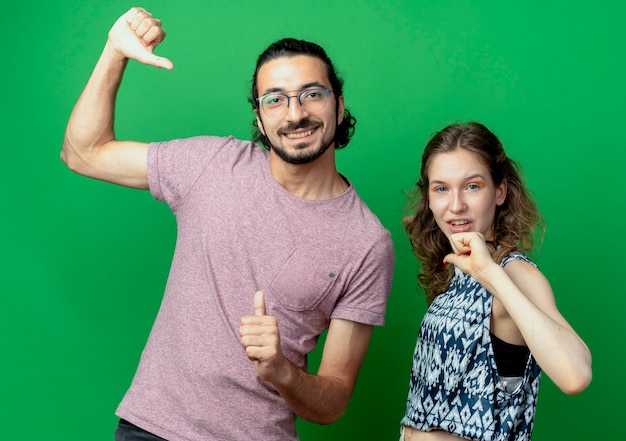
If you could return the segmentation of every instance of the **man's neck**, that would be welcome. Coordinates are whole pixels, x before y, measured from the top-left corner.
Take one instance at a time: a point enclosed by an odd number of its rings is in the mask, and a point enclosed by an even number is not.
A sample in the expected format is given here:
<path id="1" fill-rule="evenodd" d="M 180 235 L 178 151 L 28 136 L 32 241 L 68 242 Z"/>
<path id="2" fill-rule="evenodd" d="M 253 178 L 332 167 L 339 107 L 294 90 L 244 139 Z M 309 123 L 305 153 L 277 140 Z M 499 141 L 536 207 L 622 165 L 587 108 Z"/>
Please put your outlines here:
<path id="1" fill-rule="evenodd" d="M 348 184 L 344 178 L 340 175 L 336 169 L 334 151 L 330 148 L 323 156 L 308 164 L 295 165 L 286 162 L 271 152 L 270 153 L 270 171 L 275 180 L 290 193 L 299 198 L 309 200 L 324 200 L 338 197 L 346 191 Z"/>

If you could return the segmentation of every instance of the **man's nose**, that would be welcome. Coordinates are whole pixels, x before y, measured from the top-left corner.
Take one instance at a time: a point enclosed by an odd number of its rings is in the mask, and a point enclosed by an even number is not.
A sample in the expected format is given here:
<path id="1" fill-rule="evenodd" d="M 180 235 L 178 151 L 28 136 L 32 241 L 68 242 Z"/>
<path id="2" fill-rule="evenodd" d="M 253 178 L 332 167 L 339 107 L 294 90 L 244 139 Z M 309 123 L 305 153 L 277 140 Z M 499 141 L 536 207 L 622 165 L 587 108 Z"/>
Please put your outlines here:
<path id="1" fill-rule="evenodd" d="M 300 102 L 297 95 L 293 95 L 295 96 L 291 96 L 288 102 L 287 113 L 287 119 L 290 121 L 299 121 L 309 114 L 304 108 Z"/>

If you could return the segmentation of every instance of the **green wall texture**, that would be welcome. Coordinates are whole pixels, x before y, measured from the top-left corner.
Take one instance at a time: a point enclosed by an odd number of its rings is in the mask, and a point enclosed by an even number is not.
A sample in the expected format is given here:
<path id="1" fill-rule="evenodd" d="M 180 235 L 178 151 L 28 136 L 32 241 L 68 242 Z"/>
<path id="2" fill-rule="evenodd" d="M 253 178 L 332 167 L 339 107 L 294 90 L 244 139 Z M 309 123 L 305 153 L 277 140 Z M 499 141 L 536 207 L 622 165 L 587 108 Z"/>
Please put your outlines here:
<path id="1" fill-rule="evenodd" d="M 349 408 L 339 423 L 324 427 L 298 421 L 302 440 L 396 440 L 405 402 L 413 347 L 426 302 L 416 291 L 416 266 L 400 224 L 405 195 L 417 178 L 420 154 L 429 135 L 449 122 L 474 119 L 485 123 L 501 137 L 510 155 L 523 164 L 527 180 L 547 220 L 548 230 L 537 261 L 552 283 L 560 309 L 589 345 L 594 357 L 594 380 L 581 396 L 566 397 L 544 376 L 539 400 L 534 441 L 620 439 L 625 353 L 623 342 L 626 304 L 622 282 L 626 198 L 624 176 L 626 108 L 624 33 L 626 1 L 560 2 L 520 1 L 419 1 L 318 0 L 314 2 L 254 1 L 146 0 L 143 5 L 162 19 L 169 36 L 158 51 L 176 64 L 172 72 L 130 64 L 118 101 L 116 130 L 120 138 L 148 141 L 207 134 L 249 137 L 252 115 L 246 99 L 256 55 L 271 42 L 285 35 L 314 40 L 325 47 L 346 79 L 345 101 L 359 121 L 351 146 L 338 154 L 339 167 L 391 232 L 396 246 L 397 266 L 385 327 L 377 328 Z M 0 17 L 2 40 L 2 117 L 3 153 L 0 163 L 3 239 L 0 284 L 0 440 L 111 440 L 116 421 L 114 410 L 128 386 L 161 299 L 175 240 L 175 223 L 169 209 L 143 192 L 101 183 L 70 173 L 58 158 L 67 117 L 102 48 L 111 23 L 133 4 L 122 1 L 40 1 L 6 4 Z M 312 366 L 319 361 L 319 351 L 312 354 Z"/>

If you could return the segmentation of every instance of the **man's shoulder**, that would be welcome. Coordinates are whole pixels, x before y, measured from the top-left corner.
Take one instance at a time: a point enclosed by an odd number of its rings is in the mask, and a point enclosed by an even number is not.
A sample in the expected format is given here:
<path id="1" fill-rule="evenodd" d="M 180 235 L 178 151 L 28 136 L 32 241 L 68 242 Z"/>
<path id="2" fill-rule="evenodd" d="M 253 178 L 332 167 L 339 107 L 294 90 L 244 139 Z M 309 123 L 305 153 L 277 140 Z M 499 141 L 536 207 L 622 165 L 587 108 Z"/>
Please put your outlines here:
<path id="1" fill-rule="evenodd" d="M 245 148 L 260 148 L 255 144 L 248 140 L 239 139 L 233 136 L 222 136 L 200 135 L 182 138 L 178 138 L 159 142 L 151 142 L 150 145 L 154 147 L 162 146 L 179 147 L 187 147 L 210 148 L 225 146 L 229 145 L 234 147 Z"/>
<path id="2" fill-rule="evenodd" d="M 390 233 L 370 207 L 360 196 L 357 191 L 353 188 L 353 192 L 354 204 L 359 208 L 356 210 L 354 209 L 350 210 L 350 215 L 349 217 L 354 224 L 352 228 L 366 229 L 371 234 L 381 237 L 386 237 L 390 238 Z"/>
<path id="3" fill-rule="evenodd" d="M 219 162 L 248 162 L 255 163 L 262 159 L 267 154 L 262 148 L 250 141 L 239 139 L 233 136 L 212 136 L 202 135 L 184 138 L 180 138 L 159 142 L 151 142 L 149 149 L 149 163 L 159 163 L 163 161 L 176 163 L 181 162 L 186 164 L 190 163 L 207 164 L 212 162 L 219 157 Z"/>

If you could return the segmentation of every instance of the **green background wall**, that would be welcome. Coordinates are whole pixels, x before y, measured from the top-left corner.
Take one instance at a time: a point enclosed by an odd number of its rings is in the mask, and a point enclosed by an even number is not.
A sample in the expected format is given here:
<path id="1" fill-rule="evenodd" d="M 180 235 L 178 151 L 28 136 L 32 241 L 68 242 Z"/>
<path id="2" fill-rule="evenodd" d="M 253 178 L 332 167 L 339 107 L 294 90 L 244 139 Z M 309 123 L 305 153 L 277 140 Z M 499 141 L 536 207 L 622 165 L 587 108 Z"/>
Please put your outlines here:
<path id="1" fill-rule="evenodd" d="M 346 79 L 346 102 L 359 121 L 352 144 L 338 155 L 339 166 L 392 233 L 396 245 L 397 269 L 385 327 L 377 328 L 350 407 L 341 421 L 326 428 L 299 421 L 302 440 L 396 440 L 405 402 L 413 345 L 426 302 L 415 291 L 416 264 L 400 226 L 404 196 L 416 179 L 421 151 L 429 135 L 451 121 L 474 119 L 486 123 L 500 136 L 512 157 L 520 161 L 548 224 L 547 239 L 536 259 L 553 284 L 560 309 L 587 342 L 594 356 L 594 379 L 587 391 L 576 397 L 565 396 L 544 376 L 536 421 L 535 441 L 622 438 L 625 354 L 624 342 L 625 291 L 623 287 L 625 208 L 626 69 L 623 27 L 626 5 L 623 0 L 586 2 L 424 1 L 171 1 L 146 0 L 143 5 L 163 19 L 169 36 L 158 52 L 171 58 L 177 67 L 170 72 L 133 64 L 128 68 L 117 111 L 119 137 L 148 141 L 203 134 L 249 136 L 252 117 L 246 98 L 255 58 L 266 45 L 283 35 L 311 39 L 325 46 Z M 166 205 L 152 201 L 150 194 L 93 181 L 70 173 L 58 158 L 67 117 L 100 52 L 111 23 L 133 4 L 123 1 L 12 1 L 0 14 L 3 152 L 0 163 L 2 253 L 0 271 L 0 440 L 110 440 L 117 421 L 113 413 L 131 378 L 162 295 L 175 238 L 175 223 Z"/>

